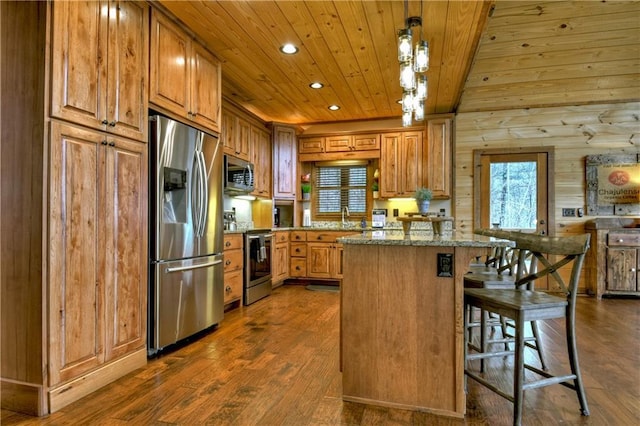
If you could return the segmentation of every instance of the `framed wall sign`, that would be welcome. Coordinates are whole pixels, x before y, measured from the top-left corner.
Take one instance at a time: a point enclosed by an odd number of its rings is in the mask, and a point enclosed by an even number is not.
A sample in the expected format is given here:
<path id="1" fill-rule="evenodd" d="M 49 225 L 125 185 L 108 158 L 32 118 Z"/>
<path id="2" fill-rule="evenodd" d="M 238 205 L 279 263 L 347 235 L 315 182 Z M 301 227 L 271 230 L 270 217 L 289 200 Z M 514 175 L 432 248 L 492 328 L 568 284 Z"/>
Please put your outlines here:
<path id="1" fill-rule="evenodd" d="M 640 215 L 640 154 L 621 154 L 619 155 L 590 155 L 586 157 L 586 186 L 587 214 L 595 216 L 604 215 Z"/>

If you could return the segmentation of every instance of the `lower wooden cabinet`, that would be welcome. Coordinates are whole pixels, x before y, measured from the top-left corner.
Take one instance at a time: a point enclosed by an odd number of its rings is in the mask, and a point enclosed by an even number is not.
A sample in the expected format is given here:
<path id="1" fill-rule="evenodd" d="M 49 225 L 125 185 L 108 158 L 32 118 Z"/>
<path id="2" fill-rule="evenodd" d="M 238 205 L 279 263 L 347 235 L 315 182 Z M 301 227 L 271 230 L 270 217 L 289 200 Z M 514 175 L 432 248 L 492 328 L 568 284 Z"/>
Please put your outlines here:
<path id="1" fill-rule="evenodd" d="M 272 271 L 272 287 L 277 287 L 282 285 L 283 281 L 289 277 L 289 231 L 275 231 L 273 240 Z"/>
<path id="2" fill-rule="evenodd" d="M 118 368 L 113 368 L 111 379 L 99 377 L 90 380 L 85 377 L 106 365 L 134 353 L 139 354 L 136 368 L 146 363 L 147 273 L 147 148 L 145 144 L 99 132 L 51 121 L 51 153 L 49 191 L 49 274 L 49 364 L 50 408 L 52 412 L 74 399 L 96 389 L 89 384 L 116 379 Z M 68 382 L 83 377 L 82 381 L 72 384 Z"/>
<path id="3" fill-rule="evenodd" d="M 342 279 L 343 269 L 342 264 L 343 245 L 335 241 L 339 238 L 354 233 L 350 231 L 336 231 L 328 230 L 326 231 L 292 231 L 291 236 L 290 250 L 291 256 L 291 264 L 290 273 L 291 277 L 338 280 Z"/>
<path id="4" fill-rule="evenodd" d="M 640 268 L 640 230 L 632 228 L 602 228 L 597 225 L 606 219 L 597 219 L 587 223 L 586 227 L 591 234 L 591 247 L 585 260 L 584 272 L 588 293 L 595 295 L 599 300 L 604 295 L 640 295 L 640 276 L 638 272 Z"/>
<path id="5" fill-rule="evenodd" d="M 244 257 L 243 246 L 243 234 L 240 233 L 236 234 L 224 234 L 224 302 L 225 306 L 235 302 L 242 304 L 243 286 Z"/>

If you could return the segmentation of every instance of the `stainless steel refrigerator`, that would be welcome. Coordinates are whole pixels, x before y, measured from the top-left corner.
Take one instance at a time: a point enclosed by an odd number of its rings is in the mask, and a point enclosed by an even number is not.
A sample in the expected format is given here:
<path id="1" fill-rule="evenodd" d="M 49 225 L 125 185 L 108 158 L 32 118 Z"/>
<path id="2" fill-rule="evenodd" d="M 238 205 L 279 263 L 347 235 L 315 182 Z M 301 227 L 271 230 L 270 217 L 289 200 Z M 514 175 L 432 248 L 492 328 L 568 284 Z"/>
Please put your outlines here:
<path id="1" fill-rule="evenodd" d="M 150 217 L 150 260 L 148 354 L 152 355 L 161 349 L 219 323 L 223 317 L 223 212 L 222 187 L 223 145 L 217 136 L 208 134 L 160 115 L 151 115 L 150 120 Z"/>

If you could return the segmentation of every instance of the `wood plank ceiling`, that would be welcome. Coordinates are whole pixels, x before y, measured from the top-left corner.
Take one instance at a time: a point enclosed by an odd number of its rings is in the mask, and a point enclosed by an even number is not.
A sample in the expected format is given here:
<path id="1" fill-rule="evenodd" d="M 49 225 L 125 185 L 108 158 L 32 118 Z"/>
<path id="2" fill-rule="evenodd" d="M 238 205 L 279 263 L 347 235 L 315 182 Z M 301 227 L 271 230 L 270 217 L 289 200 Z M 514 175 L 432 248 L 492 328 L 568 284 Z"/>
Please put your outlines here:
<path id="1" fill-rule="evenodd" d="M 425 109 L 427 114 L 497 110 L 640 100 L 640 3 L 636 1 L 467 1 L 423 0 L 423 35 L 430 45 L 429 94 Z M 401 96 L 396 48 L 396 33 L 404 24 L 404 1 L 349 1 L 345 0 L 281 1 L 158 1 L 192 30 L 222 62 L 224 97 L 252 112 L 263 120 L 297 124 L 396 117 L 402 114 L 397 101 Z M 277 49 L 286 42 L 293 42 L 302 48 L 296 56 L 284 56 Z M 420 15 L 420 0 L 408 1 L 409 16 Z M 308 85 L 315 80 L 324 83 L 324 89 L 312 90 Z M 328 111 L 329 104 L 341 105 L 340 111 Z"/>
<path id="2" fill-rule="evenodd" d="M 253 113 L 264 120 L 295 124 L 395 117 L 401 116 L 399 77 L 396 37 L 397 30 L 404 26 L 404 2 L 398 1 L 166 1 L 158 2 L 189 27 L 202 42 L 222 61 L 223 96 Z M 426 106 L 426 114 L 454 112 L 491 6 L 489 1 L 408 1 L 408 16 L 419 16 L 422 5 L 423 37 L 430 44 L 429 94 Z M 301 48 L 298 54 L 290 56 L 279 53 L 279 47 L 290 41 Z M 315 81 L 323 82 L 324 88 L 315 91 L 308 86 Z M 342 108 L 333 112 L 327 108 L 335 103 Z"/>

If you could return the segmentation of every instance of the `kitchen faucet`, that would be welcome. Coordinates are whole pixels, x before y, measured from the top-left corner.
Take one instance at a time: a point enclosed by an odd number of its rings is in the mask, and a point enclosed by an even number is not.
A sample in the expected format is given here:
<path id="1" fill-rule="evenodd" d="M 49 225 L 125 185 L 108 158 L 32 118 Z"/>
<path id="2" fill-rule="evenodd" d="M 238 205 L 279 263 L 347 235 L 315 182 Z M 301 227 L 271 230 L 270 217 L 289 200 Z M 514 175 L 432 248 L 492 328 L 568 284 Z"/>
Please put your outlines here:
<path id="1" fill-rule="evenodd" d="M 347 222 L 345 219 L 345 214 L 346 212 L 346 217 L 349 217 L 349 210 L 347 206 L 344 206 L 342 210 L 342 226 L 345 227 L 349 224 Z"/>

